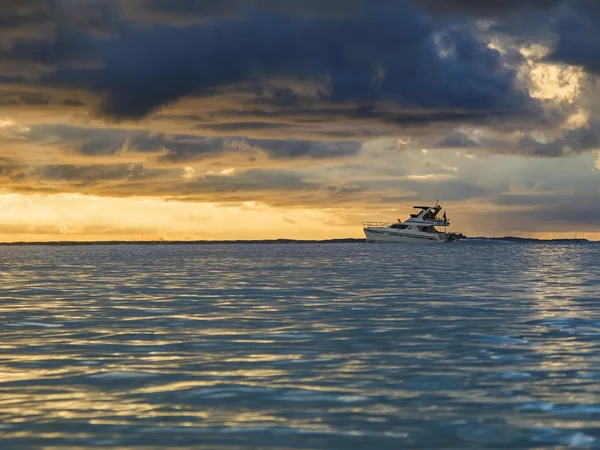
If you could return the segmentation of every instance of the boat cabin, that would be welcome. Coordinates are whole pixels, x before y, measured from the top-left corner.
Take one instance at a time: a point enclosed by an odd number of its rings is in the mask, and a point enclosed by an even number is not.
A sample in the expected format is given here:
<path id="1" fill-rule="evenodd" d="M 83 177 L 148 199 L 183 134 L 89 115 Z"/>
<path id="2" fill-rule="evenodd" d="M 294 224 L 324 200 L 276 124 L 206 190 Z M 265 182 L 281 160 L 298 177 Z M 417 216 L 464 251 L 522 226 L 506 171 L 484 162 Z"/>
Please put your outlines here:
<path id="1" fill-rule="evenodd" d="M 413 208 L 418 211 L 414 213 L 410 214 L 410 217 L 414 219 L 431 220 L 437 220 L 437 214 L 441 211 L 442 207 L 438 205 L 433 207 L 427 206 L 414 206 Z"/>
<path id="2" fill-rule="evenodd" d="M 400 223 L 391 224 L 389 228 L 403 230 L 410 229 L 410 230 L 423 232 L 430 233 L 439 233 L 439 231 L 433 226 L 424 226 L 412 225 Z"/>

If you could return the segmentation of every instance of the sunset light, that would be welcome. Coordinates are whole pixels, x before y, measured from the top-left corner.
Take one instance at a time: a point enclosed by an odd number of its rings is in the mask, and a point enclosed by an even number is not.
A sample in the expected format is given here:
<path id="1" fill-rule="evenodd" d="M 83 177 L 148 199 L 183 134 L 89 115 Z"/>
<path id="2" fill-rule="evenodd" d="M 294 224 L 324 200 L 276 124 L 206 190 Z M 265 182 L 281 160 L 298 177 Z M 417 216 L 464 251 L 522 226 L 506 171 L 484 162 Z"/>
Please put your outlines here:
<path id="1" fill-rule="evenodd" d="M 461 28 L 441 19 L 433 1 L 384 2 L 368 11 L 354 4 L 341 9 L 313 2 L 301 7 L 299 2 L 256 2 L 257 14 L 234 1 L 226 7 L 191 7 L 197 3 L 126 1 L 73 2 L 65 9 L 41 0 L 20 4 L 3 12 L 16 20 L 4 36 L 0 69 L 0 179 L 5 203 L 18 202 L 0 217 L 0 241 L 137 239 L 140 234 L 186 240 L 229 239 L 233 235 L 222 222 L 244 218 L 244 227 L 236 227 L 235 239 L 360 237 L 362 216 L 403 215 L 413 204 L 443 199 L 449 209 L 468 212 L 473 204 L 483 204 L 508 218 L 523 215 L 518 227 L 501 222 L 492 224 L 477 215 L 454 214 L 456 224 L 476 236 L 521 235 L 598 233 L 600 215 L 573 219 L 600 196 L 600 181 L 596 153 L 600 145 L 597 67 L 586 59 L 588 52 L 570 53 L 571 28 L 557 28 L 557 21 L 578 18 L 578 9 L 544 9 L 545 20 L 526 6 L 517 13 L 468 13 L 472 25 Z M 525 186 L 528 195 L 506 197 L 514 184 Z M 525 27 L 526 17 L 537 17 L 536 34 Z M 251 211 L 242 206 L 250 201 L 263 206 Z M 417 51 L 400 42 L 420 42 Z M 294 47 L 281 48 L 279 43 L 294 41 Z M 198 215 L 203 221 L 181 219 Z"/>

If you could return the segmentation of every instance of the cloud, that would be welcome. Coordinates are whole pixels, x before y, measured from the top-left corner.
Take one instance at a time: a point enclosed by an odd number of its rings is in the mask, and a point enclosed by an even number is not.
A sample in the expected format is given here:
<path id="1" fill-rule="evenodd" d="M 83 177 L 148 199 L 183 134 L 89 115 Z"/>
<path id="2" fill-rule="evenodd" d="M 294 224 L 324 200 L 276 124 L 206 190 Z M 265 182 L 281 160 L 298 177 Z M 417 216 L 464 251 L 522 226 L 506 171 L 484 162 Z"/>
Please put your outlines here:
<path id="1" fill-rule="evenodd" d="M 0 29 L 2 33 L 1 41 L 7 38 L 42 38 L 51 39 L 67 32 L 83 34 L 91 34 L 95 36 L 106 36 L 120 15 L 119 1 L 115 0 L 87 0 L 83 1 L 59 0 L 4 0 L 0 5 Z"/>
<path id="2" fill-rule="evenodd" d="M 592 172 L 600 145 L 600 106 L 597 100 L 600 40 L 598 8 L 586 0 L 541 1 L 385 0 L 278 1 L 274 0 L 123 0 L 29 0 L 0 3 L 0 137 L 2 144 L 0 179 L 6 189 L 22 192 L 71 192 L 122 197 L 139 195 L 224 204 L 260 201 L 276 206 L 391 210 L 397 204 L 441 197 L 454 204 L 487 204 L 511 214 L 518 210 L 554 212 L 571 201 L 578 212 L 598 194 L 598 171 Z"/>
<path id="3" fill-rule="evenodd" d="M 67 156 L 76 154 L 85 157 L 115 157 L 114 160 L 126 156 L 143 158 L 145 154 L 156 157 L 155 161 L 174 164 L 220 158 L 232 160 L 233 155 L 242 155 L 248 160 L 257 160 L 261 154 L 266 154 L 261 163 L 269 164 L 269 160 L 285 160 L 308 159 L 320 160 L 341 158 L 355 156 L 360 152 L 362 145 L 359 141 L 319 141 L 268 139 L 249 139 L 231 136 L 227 137 L 207 137 L 188 134 L 173 134 L 155 133 L 145 130 L 110 128 L 88 128 L 63 125 L 35 125 L 20 132 L 21 142 L 30 147 L 36 145 L 42 148 L 56 148 Z"/>
<path id="4" fill-rule="evenodd" d="M 363 112 L 367 118 L 376 103 L 389 103 L 394 108 L 406 111 L 436 110 L 440 121 L 455 114 L 484 112 L 490 115 L 521 112 L 533 105 L 529 96 L 515 84 L 515 73 L 504 66 L 500 53 L 481 42 L 473 30 L 465 26 L 440 30 L 407 1 L 392 2 L 378 0 L 368 5 L 362 2 L 360 19 L 334 19 L 320 17 L 301 20 L 292 15 L 284 16 L 269 12 L 270 1 L 262 10 L 244 4 L 236 18 L 224 18 L 191 25 L 162 24 L 150 27 L 137 26 L 108 15 L 103 20 L 114 20 L 119 34 L 98 37 L 65 31 L 51 39 L 15 40 L 3 57 L 12 64 L 9 73 L 5 73 L 5 81 L 22 81 L 27 77 L 37 78 L 42 85 L 90 90 L 103 98 L 98 113 L 114 119 L 139 119 L 162 107 L 189 95 L 212 96 L 223 88 L 241 83 L 254 83 L 258 85 L 272 79 L 291 77 L 310 82 L 326 78 L 327 89 L 319 94 L 319 100 L 332 105 L 352 104 L 366 107 Z M 142 5 L 181 10 L 183 4 L 149 2 Z M 204 3 L 188 3 L 193 9 Z"/>
<path id="5" fill-rule="evenodd" d="M 165 142 L 166 154 L 159 157 L 159 161 L 174 163 L 187 163 L 193 161 L 199 161 L 208 157 L 222 155 L 227 151 L 225 140 L 216 138 L 206 138 L 191 136 L 175 136 L 174 139 L 169 140 L 169 142 Z"/>
<path id="6" fill-rule="evenodd" d="M 494 16 L 513 13 L 517 12 L 521 13 L 525 10 L 533 10 L 548 9 L 562 2 L 564 0 L 489 0 L 485 1 L 471 0 L 417 0 L 416 3 L 425 6 L 430 11 L 438 14 L 442 13 L 469 14 L 489 16 Z"/>
<path id="7" fill-rule="evenodd" d="M 9 37 L 20 37 L 29 36 L 33 33 L 37 35 L 41 32 L 39 28 L 44 24 L 49 25 L 48 21 L 48 17 L 45 13 L 47 2 L 44 0 L 5 0 L 0 5 L 0 29 L 4 38 Z"/>
<path id="8" fill-rule="evenodd" d="M 57 183 L 66 182 L 67 191 L 71 191 L 73 187 L 81 187 L 92 186 L 98 183 L 110 183 L 115 181 L 128 180 L 133 180 L 144 177 L 144 168 L 142 164 L 122 164 L 68 165 L 54 165 L 50 164 L 41 166 L 22 166 L 18 165 L 6 166 L 0 167 L 0 175 L 9 178 L 10 182 L 18 184 L 25 183 L 34 183 L 38 182 L 47 183 Z M 56 190 L 60 192 L 61 185 L 59 183 Z"/>
<path id="9" fill-rule="evenodd" d="M 241 199 L 251 197 L 258 193 L 302 191 L 316 185 L 303 179 L 301 175 L 289 170 L 269 169 L 253 169 L 242 171 L 223 170 L 219 173 L 206 171 L 191 177 L 177 169 L 146 168 L 141 164 L 104 164 L 82 165 L 65 164 L 57 165 L 50 164 L 38 166 L 0 165 L 0 178 L 5 186 L 17 192 L 28 192 L 38 190 L 51 193 L 80 193 L 96 195 L 128 196 L 133 188 L 139 196 L 151 196 L 202 195 L 205 200 L 211 196 L 221 194 L 224 200 L 229 194 Z"/>
<path id="10" fill-rule="evenodd" d="M 439 147 L 462 148 L 479 147 L 479 145 L 474 139 L 470 137 L 465 133 L 458 131 L 453 131 L 448 135 L 443 138 L 438 144 Z"/>
<path id="11" fill-rule="evenodd" d="M 163 162 L 178 163 L 204 160 L 209 157 L 230 155 L 235 154 L 242 155 L 251 160 L 257 160 L 261 151 L 267 154 L 268 160 L 262 162 L 267 165 L 270 160 L 294 160 L 306 158 L 311 159 L 333 159 L 356 155 L 361 150 L 361 143 L 349 141 L 329 142 L 290 140 L 225 138 L 207 138 L 191 136 L 176 136 L 175 138 L 164 143 L 167 153 L 158 159 Z"/>
<path id="12" fill-rule="evenodd" d="M 289 170 L 261 169 L 250 169 L 232 176 L 214 175 L 208 175 L 194 184 L 189 184 L 185 186 L 188 193 L 209 192 L 225 193 L 230 192 L 237 192 L 248 193 L 260 191 L 291 191 L 307 189 L 313 184 L 306 181 L 299 175 Z"/>
<path id="13" fill-rule="evenodd" d="M 455 177 L 439 177 L 433 176 L 430 178 L 425 176 L 419 180 L 418 176 L 396 183 L 401 190 L 412 193 L 404 198 L 416 202 L 425 199 L 433 200 L 442 197 L 445 202 L 457 202 L 471 199 L 484 197 L 490 193 L 490 189 L 475 182 L 464 180 L 460 180 Z"/>
<path id="14" fill-rule="evenodd" d="M 90 224 L 77 224 L 63 225 L 41 224 L 39 225 L 20 222 L 0 223 L 0 234 L 26 236 L 30 235 L 39 236 L 51 236 L 56 237 L 56 240 L 67 240 L 67 236 L 84 236 L 88 235 L 107 236 L 117 236 L 122 239 L 122 236 L 129 236 L 152 235 L 159 233 L 158 228 L 149 226 L 133 226 Z"/>
<path id="15" fill-rule="evenodd" d="M 596 196 L 554 195 L 515 196 L 497 199 L 493 202 L 497 208 L 502 208 L 502 213 L 482 218 L 480 225 L 482 229 L 493 230 L 497 234 L 508 234 L 506 230 L 516 234 L 531 231 L 550 233 L 559 233 L 563 232 L 576 233 L 593 233 L 600 223 L 600 212 L 595 208 L 590 208 L 590 204 L 594 204 Z"/>
<path id="16" fill-rule="evenodd" d="M 422 141 L 421 145 L 428 148 L 451 148 L 473 150 L 477 150 L 488 154 L 515 155 L 533 157 L 560 157 L 595 151 L 600 149 L 600 121 L 596 118 L 591 118 L 581 126 L 573 129 L 563 129 L 543 131 L 515 132 L 504 134 L 487 130 L 487 132 L 480 130 L 472 135 L 461 131 L 453 131 L 436 142 Z"/>
<path id="17" fill-rule="evenodd" d="M 329 142 L 307 141 L 289 140 L 285 141 L 279 140 L 255 139 L 250 139 L 246 141 L 249 146 L 259 148 L 267 152 L 271 159 L 286 159 L 307 157 L 313 159 L 327 159 L 344 157 L 357 155 L 362 146 L 360 142 L 354 142 L 350 141 L 346 142 Z"/>
<path id="18" fill-rule="evenodd" d="M 198 125 L 195 127 L 199 130 L 207 130 L 219 133 L 234 133 L 255 130 L 274 130 L 289 127 L 289 125 L 283 123 L 263 122 L 226 122 L 224 123 L 218 123 L 207 125 Z"/>
<path id="19" fill-rule="evenodd" d="M 556 22 L 556 32 L 559 37 L 555 47 L 547 59 L 554 62 L 559 62 L 583 67 L 587 72 L 600 75 L 600 5 L 590 0 L 569 2 L 569 7 L 562 11 Z"/>
<path id="20" fill-rule="evenodd" d="M 150 22 L 165 21 L 180 24 L 203 20 L 239 18 L 249 11 L 260 10 L 281 15 L 306 19 L 324 18 L 335 19 L 362 18 L 368 11 L 390 12 L 396 9 L 398 1 L 394 0 L 305 0 L 301 2 L 273 0 L 223 0 L 216 2 L 208 2 L 204 0 L 130 0 L 125 2 L 127 15 L 136 19 Z M 530 9 L 548 9 L 564 0 L 491 0 L 484 2 L 473 0 L 416 0 L 412 3 L 433 13 L 446 13 L 451 12 L 463 14 L 494 15 Z"/>
<path id="21" fill-rule="evenodd" d="M 597 154 L 589 153 L 573 156 L 567 161 L 554 158 L 522 158 L 518 156 L 493 156 L 478 149 L 467 149 L 476 157 L 467 159 L 452 149 L 431 149 L 425 153 L 418 147 L 404 149 L 385 144 L 385 139 L 378 144 L 363 146 L 357 154 L 327 160 L 326 165 L 319 159 L 303 153 L 309 164 L 301 167 L 288 164 L 270 168 L 268 160 L 263 160 L 254 169 L 236 168 L 226 165 L 229 158 L 220 158 L 222 165 L 217 168 L 203 164 L 154 166 L 142 164 L 50 164 L 21 166 L 7 163 L 0 167 L 0 180 L 6 189 L 23 193 L 41 192 L 52 193 L 67 192 L 116 197 L 142 196 L 200 202 L 231 204 L 258 201 L 275 207 L 327 209 L 337 207 L 349 208 L 359 215 L 369 210 L 376 215 L 406 214 L 406 205 L 440 198 L 449 206 L 456 230 L 467 231 L 471 222 L 481 224 L 489 218 L 485 216 L 453 213 L 468 204 L 486 205 L 491 209 L 502 212 L 500 220 L 505 230 L 511 229 L 510 213 L 520 217 L 537 217 L 535 211 L 547 211 L 545 218 L 550 221 L 551 211 L 568 227 L 560 208 L 572 203 L 571 211 L 584 213 L 600 192 L 598 172 L 593 170 Z M 494 225 L 485 223 L 489 230 L 495 230 Z M 530 226 L 523 223 L 521 232 Z M 596 219 L 590 216 L 588 226 Z"/>
<path id="22" fill-rule="evenodd" d="M 45 147 L 55 146 L 64 149 L 68 152 L 76 153 L 86 156 L 110 156 L 126 150 L 145 152 L 158 152 L 164 148 L 165 139 L 164 135 L 143 130 L 129 130 L 125 129 L 84 127 L 64 125 L 35 125 L 28 128 L 26 132 L 22 132 L 22 137 L 30 143 Z"/>

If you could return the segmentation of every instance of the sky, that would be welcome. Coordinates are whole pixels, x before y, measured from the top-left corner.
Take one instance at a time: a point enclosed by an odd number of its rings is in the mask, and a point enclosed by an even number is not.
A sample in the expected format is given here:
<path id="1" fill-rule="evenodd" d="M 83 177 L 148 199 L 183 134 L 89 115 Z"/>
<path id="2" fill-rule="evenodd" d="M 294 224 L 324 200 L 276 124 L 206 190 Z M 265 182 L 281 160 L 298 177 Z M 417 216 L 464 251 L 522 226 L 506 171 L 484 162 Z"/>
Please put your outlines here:
<path id="1" fill-rule="evenodd" d="M 600 240 L 600 2 L 587 0 L 136 0 L 2 0 L 0 10 L 0 241 L 207 239 L 321 239 L 363 236 L 362 222 L 405 220 L 414 205 L 442 202 L 455 231 L 474 236 L 583 237 Z"/>

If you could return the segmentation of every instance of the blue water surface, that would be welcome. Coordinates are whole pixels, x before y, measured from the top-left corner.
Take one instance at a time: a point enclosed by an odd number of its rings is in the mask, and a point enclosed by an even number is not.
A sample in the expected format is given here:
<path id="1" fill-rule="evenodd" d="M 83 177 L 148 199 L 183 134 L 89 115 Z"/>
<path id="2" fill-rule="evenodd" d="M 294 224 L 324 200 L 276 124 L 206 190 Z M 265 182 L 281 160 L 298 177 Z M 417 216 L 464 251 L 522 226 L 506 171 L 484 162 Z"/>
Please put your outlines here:
<path id="1" fill-rule="evenodd" d="M 462 241 L 448 245 L 342 244 L 0 246 L 0 449 L 190 448 L 217 449 L 378 449 L 423 448 L 464 449 L 499 448 L 600 448 L 600 243 L 522 243 Z"/>

